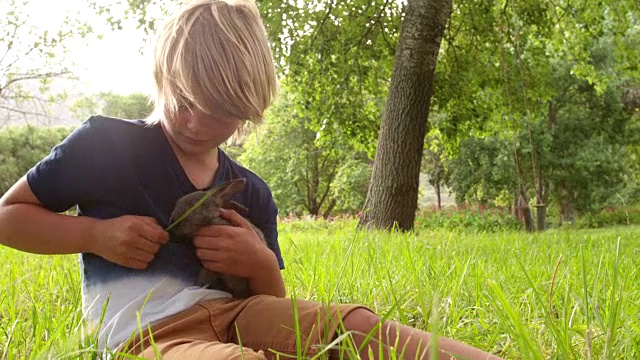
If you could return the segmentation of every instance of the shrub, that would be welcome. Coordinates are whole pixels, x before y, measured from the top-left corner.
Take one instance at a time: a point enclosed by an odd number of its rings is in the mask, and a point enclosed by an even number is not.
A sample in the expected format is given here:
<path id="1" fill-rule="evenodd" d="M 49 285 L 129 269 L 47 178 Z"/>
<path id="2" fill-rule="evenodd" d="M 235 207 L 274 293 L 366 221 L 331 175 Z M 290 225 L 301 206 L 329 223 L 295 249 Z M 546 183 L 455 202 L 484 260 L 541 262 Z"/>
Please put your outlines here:
<path id="1" fill-rule="evenodd" d="M 437 229 L 457 231 L 455 230 L 463 230 L 477 232 L 492 232 L 512 230 L 519 230 L 521 226 L 520 222 L 515 219 L 508 209 L 502 208 L 489 208 L 485 206 L 471 207 L 457 207 L 446 207 L 440 210 L 433 207 L 419 210 L 416 216 L 415 229 L 433 230 Z"/>
<path id="2" fill-rule="evenodd" d="M 631 225 L 640 224 L 640 205 L 628 206 L 612 208 L 606 208 L 596 213 L 584 215 L 576 221 L 575 228 L 599 228 L 622 225 Z"/>
<path id="3" fill-rule="evenodd" d="M 21 126 L 9 126 L 0 130 L 0 190 L 2 195 L 32 167 L 49 153 L 53 147 L 59 143 L 71 133 L 72 128 L 62 127 L 38 127 L 27 125 Z"/>

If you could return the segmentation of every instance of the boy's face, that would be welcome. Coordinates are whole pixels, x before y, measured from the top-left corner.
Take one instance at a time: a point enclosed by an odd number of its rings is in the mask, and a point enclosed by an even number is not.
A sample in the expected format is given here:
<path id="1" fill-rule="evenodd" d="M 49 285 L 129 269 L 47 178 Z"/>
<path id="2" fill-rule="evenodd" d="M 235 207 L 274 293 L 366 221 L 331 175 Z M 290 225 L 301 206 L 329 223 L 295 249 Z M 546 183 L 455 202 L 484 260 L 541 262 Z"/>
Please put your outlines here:
<path id="1" fill-rule="evenodd" d="M 243 122 L 235 119 L 227 119 L 207 114 L 199 110 L 190 110 L 182 107 L 174 117 L 167 113 L 164 117 L 162 121 L 168 136 L 173 143 L 186 155 L 198 155 L 206 153 L 217 147 L 230 138 Z"/>

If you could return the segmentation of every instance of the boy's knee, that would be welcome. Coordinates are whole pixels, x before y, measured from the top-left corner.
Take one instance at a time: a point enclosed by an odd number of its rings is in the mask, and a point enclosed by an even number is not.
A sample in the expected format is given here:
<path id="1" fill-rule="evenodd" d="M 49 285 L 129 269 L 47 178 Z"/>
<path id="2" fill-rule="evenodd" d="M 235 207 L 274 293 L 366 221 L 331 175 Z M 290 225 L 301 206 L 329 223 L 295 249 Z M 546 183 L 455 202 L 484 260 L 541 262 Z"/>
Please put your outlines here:
<path id="1" fill-rule="evenodd" d="M 356 309 L 352 311 L 343 318 L 343 322 L 345 327 L 347 331 L 352 331 L 364 333 L 367 333 L 380 323 L 381 318 L 376 314 L 366 309 L 360 308 L 362 309 Z"/>

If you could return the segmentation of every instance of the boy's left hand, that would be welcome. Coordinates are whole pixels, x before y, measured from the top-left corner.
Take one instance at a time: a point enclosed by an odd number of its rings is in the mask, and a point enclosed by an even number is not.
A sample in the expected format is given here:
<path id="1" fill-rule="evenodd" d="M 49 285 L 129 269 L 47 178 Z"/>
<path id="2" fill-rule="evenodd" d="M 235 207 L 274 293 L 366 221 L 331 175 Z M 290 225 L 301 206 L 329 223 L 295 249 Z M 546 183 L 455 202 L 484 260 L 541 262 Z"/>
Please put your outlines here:
<path id="1" fill-rule="evenodd" d="M 253 229 L 252 225 L 244 218 L 233 210 L 221 209 L 220 214 L 223 218 L 231 222 L 234 226 L 220 225 L 205 226 L 194 235 L 193 243 L 196 248 L 196 254 L 206 269 L 212 271 L 251 279 L 278 265 L 275 255 L 261 240 Z"/>

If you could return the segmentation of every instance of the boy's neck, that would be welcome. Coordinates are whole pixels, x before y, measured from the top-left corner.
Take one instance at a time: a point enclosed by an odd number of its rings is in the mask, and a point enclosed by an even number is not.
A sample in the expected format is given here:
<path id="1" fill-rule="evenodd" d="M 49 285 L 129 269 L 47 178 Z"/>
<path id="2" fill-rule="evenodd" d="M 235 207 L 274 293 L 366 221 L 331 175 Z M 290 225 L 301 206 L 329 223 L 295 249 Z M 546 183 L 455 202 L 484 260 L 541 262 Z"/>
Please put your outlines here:
<path id="1" fill-rule="evenodd" d="M 175 151 L 178 159 L 185 173 L 196 189 L 203 189 L 211 185 L 215 178 L 219 165 L 218 157 L 219 153 L 217 147 L 213 151 L 205 156 L 187 156 L 184 154 L 180 155 L 180 151 Z"/>

